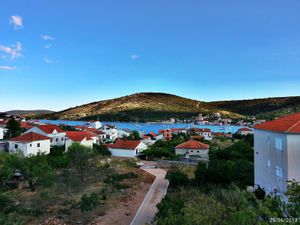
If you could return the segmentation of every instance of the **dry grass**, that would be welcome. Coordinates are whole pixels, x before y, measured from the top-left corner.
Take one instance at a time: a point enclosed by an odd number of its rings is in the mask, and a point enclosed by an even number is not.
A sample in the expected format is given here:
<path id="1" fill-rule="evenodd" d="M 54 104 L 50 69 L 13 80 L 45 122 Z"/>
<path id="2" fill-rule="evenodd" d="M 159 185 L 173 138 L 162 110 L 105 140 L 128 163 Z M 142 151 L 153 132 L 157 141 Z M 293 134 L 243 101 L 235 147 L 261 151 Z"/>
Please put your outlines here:
<path id="1" fill-rule="evenodd" d="M 108 213 L 115 208 L 115 206 L 121 202 L 128 202 L 131 195 L 139 190 L 139 186 L 144 183 L 152 183 L 153 177 L 137 168 L 132 167 L 133 163 L 126 160 L 114 159 L 110 162 L 103 159 L 97 158 L 91 162 L 93 166 L 86 172 L 85 182 L 81 182 L 79 174 L 75 171 L 72 172 L 68 194 L 66 191 L 66 187 L 61 170 L 55 171 L 56 175 L 55 181 L 53 187 L 46 189 L 38 187 L 35 192 L 31 192 L 27 187 L 13 191 L 9 194 L 17 201 L 19 207 L 23 209 L 24 220 L 26 224 L 48 224 L 52 221 L 58 221 L 63 224 L 77 224 L 77 222 L 81 222 L 81 224 L 87 224 L 97 217 L 100 217 Z M 106 189 L 105 194 L 106 198 L 98 207 L 91 211 L 81 212 L 79 208 L 73 207 L 75 202 L 79 202 L 83 194 L 90 195 L 92 192 L 101 193 L 104 187 Z M 137 178 L 123 180 L 130 188 L 122 190 L 113 190 L 103 182 L 107 175 L 115 173 L 127 173 L 132 172 L 138 174 Z M 106 169 L 103 165 L 109 162 L 110 167 Z"/>

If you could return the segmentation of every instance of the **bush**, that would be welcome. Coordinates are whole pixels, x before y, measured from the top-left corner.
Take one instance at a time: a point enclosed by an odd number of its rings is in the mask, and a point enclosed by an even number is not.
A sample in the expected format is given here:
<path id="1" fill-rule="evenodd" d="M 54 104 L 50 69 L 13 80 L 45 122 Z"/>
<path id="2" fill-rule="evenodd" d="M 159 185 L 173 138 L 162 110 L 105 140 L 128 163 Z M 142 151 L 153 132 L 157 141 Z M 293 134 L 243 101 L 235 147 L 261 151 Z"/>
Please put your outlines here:
<path id="1" fill-rule="evenodd" d="M 89 196 L 88 197 L 85 193 L 81 198 L 81 200 L 79 204 L 80 206 L 80 208 L 82 212 L 86 211 L 90 211 L 97 207 L 101 202 L 100 203 L 100 199 L 97 193 L 94 192 Z"/>
<path id="2" fill-rule="evenodd" d="M 189 180 L 188 176 L 181 172 L 182 171 L 177 170 L 175 171 L 167 172 L 166 177 L 167 180 L 168 178 L 170 187 L 174 188 L 175 187 L 185 186 L 189 184 Z"/>

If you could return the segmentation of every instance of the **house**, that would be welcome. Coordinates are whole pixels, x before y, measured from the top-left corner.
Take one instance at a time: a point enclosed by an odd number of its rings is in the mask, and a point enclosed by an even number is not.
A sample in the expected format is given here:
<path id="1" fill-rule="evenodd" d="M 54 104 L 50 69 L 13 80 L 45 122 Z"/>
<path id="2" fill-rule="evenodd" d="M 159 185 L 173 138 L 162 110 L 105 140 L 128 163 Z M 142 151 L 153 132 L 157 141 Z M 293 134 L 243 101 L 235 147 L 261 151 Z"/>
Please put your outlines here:
<path id="1" fill-rule="evenodd" d="M 9 145 L 9 152 L 13 153 L 14 152 L 18 150 L 22 152 L 25 156 L 34 155 L 35 155 L 40 152 L 40 153 L 44 153 L 46 154 L 50 153 L 50 138 L 46 136 L 37 133 L 31 132 L 29 132 L 24 134 L 17 137 L 13 138 L 8 141 Z"/>
<path id="2" fill-rule="evenodd" d="M 20 127 L 23 129 L 28 130 L 32 128 L 33 126 L 34 128 L 34 125 L 28 122 L 21 121 L 20 123 Z"/>
<path id="3" fill-rule="evenodd" d="M 268 193 L 276 193 L 283 194 L 287 189 L 287 181 L 294 179 L 299 182 L 300 178 L 300 111 L 298 113 L 281 117 L 277 119 L 254 126 L 254 172 L 255 186 L 259 186 L 264 189 Z"/>
<path id="4" fill-rule="evenodd" d="M 206 128 L 191 128 L 188 130 L 188 134 L 191 135 L 199 135 L 204 137 L 206 141 L 207 140 L 212 140 L 212 133 L 210 129 Z"/>
<path id="5" fill-rule="evenodd" d="M 134 157 L 140 154 L 140 152 L 141 152 L 147 149 L 147 147 L 142 141 L 138 140 L 124 140 L 119 139 L 113 144 L 111 144 L 109 145 L 109 149 L 112 154 L 112 156 L 123 157 Z"/>
<path id="6" fill-rule="evenodd" d="M 88 147 L 92 148 L 94 143 L 95 145 L 97 142 L 97 135 L 87 131 L 67 131 L 66 134 L 65 151 L 67 151 L 69 147 L 70 146 L 75 142 L 85 146 Z"/>
<path id="7" fill-rule="evenodd" d="M 208 152 L 209 154 L 209 145 L 203 143 L 195 140 L 190 140 L 188 141 L 178 145 L 175 147 L 175 151 L 176 155 L 185 155 L 186 157 L 193 156 L 200 157 L 204 159 L 208 159 L 209 157 Z"/>
<path id="8" fill-rule="evenodd" d="M 237 133 L 241 135 L 244 135 L 253 134 L 253 130 L 249 128 L 245 127 L 238 129 Z"/>
<path id="9" fill-rule="evenodd" d="M 227 138 L 232 138 L 233 137 L 232 133 L 218 132 L 212 132 L 213 139 L 214 138 L 222 137 Z"/>
<path id="10" fill-rule="evenodd" d="M 171 129 L 168 129 L 164 130 L 159 130 L 159 133 L 163 135 L 163 140 L 166 140 L 167 141 L 172 139 L 172 130 Z"/>
<path id="11" fill-rule="evenodd" d="M 66 139 L 66 132 L 62 130 L 59 126 L 47 124 L 48 125 L 37 125 L 26 131 L 25 133 L 35 132 L 45 136 L 49 137 L 51 142 L 51 146 L 61 146 L 65 145 Z"/>
<path id="12" fill-rule="evenodd" d="M 98 137 L 97 140 L 97 144 L 101 144 L 99 143 L 105 142 L 103 141 L 107 138 L 107 134 L 100 130 L 98 130 L 94 128 L 85 128 L 84 131 L 86 131 L 90 132 L 94 134 Z"/>
<path id="13" fill-rule="evenodd" d="M 0 140 L 3 139 L 4 139 L 4 133 L 5 129 L 1 127 L 0 128 Z"/>
<path id="14" fill-rule="evenodd" d="M 178 135 L 179 134 L 186 134 L 187 133 L 186 129 L 182 128 L 171 128 L 172 134 Z"/>
<path id="15" fill-rule="evenodd" d="M 119 138 L 128 137 L 130 135 L 130 131 L 126 130 L 118 129 L 117 132 L 117 137 Z"/>
<path id="16" fill-rule="evenodd" d="M 100 129 L 102 125 L 100 121 L 89 121 L 88 123 L 88 127 L 98 129 Z"/>
<path id="17" fill-rule="evenodd" d="M 113 141 L 117 139 L 118 137 L 117 127 L 112 125 L 106 124 L 102 127 L 102 131 L 107 134 L 109 139 Z"/>

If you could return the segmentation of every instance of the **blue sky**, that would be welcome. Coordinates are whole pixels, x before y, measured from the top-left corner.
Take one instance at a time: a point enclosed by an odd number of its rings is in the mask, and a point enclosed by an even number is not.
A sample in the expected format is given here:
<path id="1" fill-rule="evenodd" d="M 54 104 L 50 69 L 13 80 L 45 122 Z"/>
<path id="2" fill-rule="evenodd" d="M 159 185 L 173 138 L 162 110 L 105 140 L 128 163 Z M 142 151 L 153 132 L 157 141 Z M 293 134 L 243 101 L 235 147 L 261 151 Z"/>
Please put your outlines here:
<path id="1" fill-rule="evenodd" d="M 46 109 L 59 110 L 89 102 L 140 92 L 166 92 L 204 101 L 231 99 L 242 99 L 264 97 L 300 95 L 300 1 L 292 0 L 254 0 L 250 1 L 230 0 L 223 1 L 183 0 L 67 0 L 0 0 L 0 111 L 15 109 Z"/>

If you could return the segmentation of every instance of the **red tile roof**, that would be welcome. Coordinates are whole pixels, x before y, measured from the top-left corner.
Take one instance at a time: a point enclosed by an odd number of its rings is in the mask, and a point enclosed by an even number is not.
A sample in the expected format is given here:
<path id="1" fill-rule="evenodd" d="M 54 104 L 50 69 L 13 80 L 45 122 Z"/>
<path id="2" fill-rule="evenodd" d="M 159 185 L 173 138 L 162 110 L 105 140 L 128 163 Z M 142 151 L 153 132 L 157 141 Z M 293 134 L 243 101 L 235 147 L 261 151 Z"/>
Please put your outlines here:
<path id="1" fill-rule="evenodd" d="M 189 130 L 196 132 L 210 132 L 212 131 L 208 128 L 198 128 L 194 127 L 196 128 L 190 128 Z"/>
<path id="2" fill-rule="evenodd" d="M 50 140 L 50 138 L 40 134 L 32 132 L 29 132 L 14 138 L 11 138 L 10 141 L 25 142 L 30 142 L 44 140 Z"/>
<path id="3" fill-rule="evenodd" d="M 289 133 L 300 133 L 300 112 L 293 114 L 284 116 L 274 120 L 259 124 L 253 127 L 256 129 L 266 130 L 271 131 Z"/>
<path id="4" fill-rule="evenodd" d="M 86 140 L 92 140 L 92 137 L 96 137 L 96 135 L 90 132 L 86 131 L 68 131 L 67 130 L 66 135 L 70 140 L 75 141 L 81 141 L 86 138 Z"/>
<path id="5" fill-rule="evenodd" d="M 249 128 L 245 127 L 241 128 L 237 131 L 253 131 Z"/>
<path id="6" fill-rule="evenodd" d="M 203 143 L 198 141 L 193 140 L 189 140 L 189 141 L 183 143 L 178 145 L 179 146 L 174 147 L 177 149 L 202 149 L 207 150 L 209 147 L 209 145 Z"/>
<path id="7" fill-rule="evenodd" d="M 118 140 L 113 144 L 109 145 L 109 148 L 120 149 L 125 149 L 132 150 L 136 148 L 141 142 L 140 140 Z"/>
<path id="8" fill-rule="evenodd" d="M 37 127 L 43 131 L 48 134 L 52 134 L 54 131 L 55 129 L 58 133 L 65 132 L 58 126 L 56 125 L 52 125 L 48 124 L 46 125 L 37 125 Z"/>
<path id="9" fill-rule="evenodd" d="M 99 135 L 106 134 L 106 133 L 100 130 L 98 130 L 94 128 L 86 128 L 85 131 L 88 131 L 94 134 Z"/>
<path id="10" fill-rule="evenodd" d="M 33 127 L 34 127 L 34 125 L 30 123 L 26 122 L 22 122 L 21 120 L 20 125 L 20 127 L 25 129 L 29 129 Z"/>

